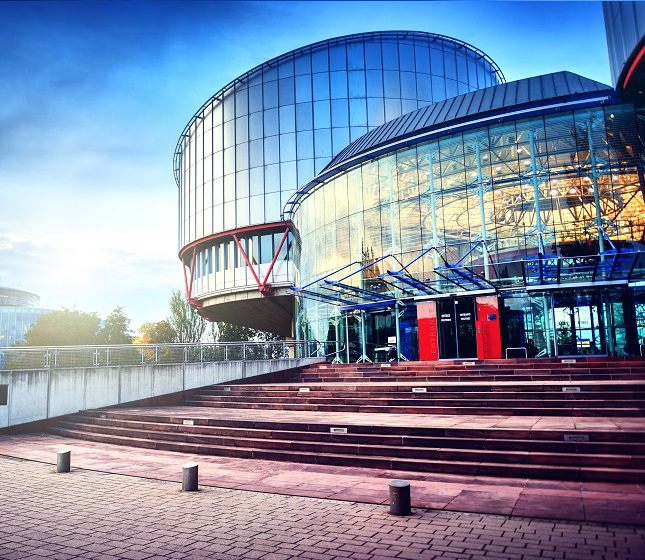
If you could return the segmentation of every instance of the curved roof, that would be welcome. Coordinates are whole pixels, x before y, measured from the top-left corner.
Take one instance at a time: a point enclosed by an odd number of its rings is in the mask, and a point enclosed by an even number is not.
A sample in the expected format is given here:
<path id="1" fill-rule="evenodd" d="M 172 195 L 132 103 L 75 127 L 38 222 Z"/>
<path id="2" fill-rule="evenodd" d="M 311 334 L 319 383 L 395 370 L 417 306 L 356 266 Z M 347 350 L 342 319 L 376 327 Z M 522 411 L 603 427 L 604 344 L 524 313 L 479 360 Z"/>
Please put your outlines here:
<path id="1" fill-rule="evenodd" d="M 430 132 L 434 129 L 448 124 L 455 125 L 471 121 L 475 116 L 480 119 L 509 110 L 520 111 L 543 105 L 547 102 L 560 104 L 565 103 L 574 95 L 576 99 L 597 97 L 599 93 L 617 95 L 610 86 L 567 71 L 562 71 L 493 86 L 457 96 L 400 116 L 374 129 L 353 142 L 336 156 L 321 173 L 322 175 L 363 153 L 370 152 L 379 147 L 424 133 Z"/>
<path id="2" fill-rule="evenodd" d="M 177 173 L 178 165 L 177 158 L 181 150 L 182 141 L 195 121 L 213 101 L 220 101 L 225 93 L 239 84 L 265 68 L 274 66 L 293 56 L 312 50 L 331 46 L 335 44 L 379 37 L 393 37 L 402 38 L 425 37 L 437 41 L 446 41 L 465 48 L 475 53 L 489 63 L 493 71 L 497 76 L 500 82 L 505 82 L 504 76 L 498 65 L 485 53 L 473 45 L 451 37 L 439 34 L 417 31 L 391 31 L 367 32 L 342 36 L 313 43 L 285 53 L 251 69 L 222 88 L 205 102 L 193 116 L 183 130 L 179 138 L 175 149 L 174 158 L 175 181 L 179 184 Z"/>

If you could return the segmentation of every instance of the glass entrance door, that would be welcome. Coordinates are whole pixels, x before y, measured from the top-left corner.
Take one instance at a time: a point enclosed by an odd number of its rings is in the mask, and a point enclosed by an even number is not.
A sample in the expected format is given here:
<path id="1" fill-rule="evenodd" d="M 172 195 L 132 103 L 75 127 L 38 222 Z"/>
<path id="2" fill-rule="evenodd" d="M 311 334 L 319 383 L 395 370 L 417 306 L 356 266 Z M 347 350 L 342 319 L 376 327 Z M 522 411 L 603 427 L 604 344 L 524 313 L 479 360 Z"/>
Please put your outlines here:
<path id="1" fill-rule="evenodd" d="M 599 291 L 581 291 L 554 292 L 553 297 L 553 308 L 557 350 L 557 356 L 606 354 L 606 339 L 604 330 L 602 308 Z"/>
<path id="2" fill-rule="evenodd" d="M 439 341 L 439 359 L 477 359 L 477 353 L 475 303 L 475 298 L 470 297 L 437 301 Z"/>

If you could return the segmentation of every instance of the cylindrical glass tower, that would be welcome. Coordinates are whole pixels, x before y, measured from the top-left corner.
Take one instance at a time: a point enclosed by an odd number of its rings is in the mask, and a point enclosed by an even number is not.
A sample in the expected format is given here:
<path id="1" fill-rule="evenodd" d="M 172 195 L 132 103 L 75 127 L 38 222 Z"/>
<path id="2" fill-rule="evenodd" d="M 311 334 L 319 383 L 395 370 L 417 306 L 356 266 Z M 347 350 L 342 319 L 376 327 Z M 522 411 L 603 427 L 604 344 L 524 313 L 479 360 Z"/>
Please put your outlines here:
<path id="1" fill-rule="evenodd" d="M 183 131 L 175 150 L 174 169 L 179 191 L 179 255 L 188 271 L 186 285 L 189 298 L 207 317 L 290 335 L 292 299 L 282 292 L 291 284 L 290 237 L 281 216 L 285 204 L 294 192 L 324 168 L 347 145 L 369 131 L 405 113 L 457 95 L 505 81 L 497 65 L 481 51 L 461 41 L 429 33 L 391 31 L 344 36 L 303 47 L 262 64 L 225 86 L 202 106 Z"/>

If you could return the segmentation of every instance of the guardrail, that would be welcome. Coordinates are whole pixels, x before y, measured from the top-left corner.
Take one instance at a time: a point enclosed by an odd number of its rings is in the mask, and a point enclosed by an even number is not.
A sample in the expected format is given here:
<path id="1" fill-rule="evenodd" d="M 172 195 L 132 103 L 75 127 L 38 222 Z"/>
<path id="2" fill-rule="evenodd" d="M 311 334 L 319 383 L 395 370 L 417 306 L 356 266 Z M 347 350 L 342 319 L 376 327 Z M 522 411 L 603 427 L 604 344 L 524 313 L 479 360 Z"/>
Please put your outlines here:
<path id="1" fill-rule="evenodd" d="M 327 349 L 335 348 L 335 342 L 305 341 L 278 341 L 274 342 L 251 342 L 171 344 L 74 346 L 32 347 L 0 347 L 0 370 L 15 370 L 51 368 L 92 367 L 126 365 L 143 365 L 229 361 L 269 360 L 295 358 L 326 358 L 336 352 L 327 352 Z"/>

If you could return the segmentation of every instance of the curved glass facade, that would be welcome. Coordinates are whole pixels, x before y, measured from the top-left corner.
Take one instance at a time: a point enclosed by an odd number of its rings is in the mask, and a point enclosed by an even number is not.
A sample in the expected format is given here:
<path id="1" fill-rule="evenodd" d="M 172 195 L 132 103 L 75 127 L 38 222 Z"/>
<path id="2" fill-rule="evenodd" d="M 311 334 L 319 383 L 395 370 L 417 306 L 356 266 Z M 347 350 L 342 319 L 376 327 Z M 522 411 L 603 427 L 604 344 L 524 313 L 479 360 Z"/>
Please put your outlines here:
<path id="1" fill-rule="evenodd" d="M 336 174 L 297 197 L 292 215 L 299 249 L 295 253 L 299 287 L 308 287 L 313 298 L 302 297 L 298 324 L 302 338 L 335 338 L 330 326 L 352 329 L 339 318 L 339 308 L 394 306 L 394 302 L 427 298 L 457 297 L 471 293 L 493 293 L 500 297 L 499 315 L 510 324 L 513 312 L 522 310 L 522 324 L 502 333 L 503 348 L 535 346 L 539 355 L 594 353 L 638 353 L 636 337 L 629 339 L 629 328 L 645 336 L 645 330 L 631 310 L 616 287 L 626 288 L 627 280 L 642 277 L 643 262 L 639 251 L 645 231 L 645 205 L 639 174 L 639 146 L 633 105 L 617 105 L 556 112 L 467 130 L 424 140 Z M 598 294 L 584 290 L 603 283 L 610 292 Z M 567 352 L 567 338 L 578 342 Z M 394 326 L 394 309 L 385 315 Z M 569 332 L 577 319 L 580 329 Z"/>
<path id="2" fill-rule="evenodd" d="M 352 141 L 385 122 L 420 107 L 460 94 L 500 83 L 504 78 L 493 61 L 476 48 L 448 37 L 418 32 L 381 32 L 342 37 L 314 44 L 283 55 L 252 70 L 225 87 L 204 105 L 184 130 L 175 152 L 175 174 L 179 189 L 179 242 L 183 263 L 190 266 L 194 251 L 194 295 L 216 294 L 223 290 L 258 287 L 253 273 L 248 268 L 242 246 L 252 266 L 270 263 L 279 247 L 279 240 L 283 231 L 281 215 L 284 205 L 300 184 L 306 183 L 327 165 L 329 161 Z M 288 282 L 290 271 L 286 269 L 271 278 L 273 283 Z M 235 240 L 227 232 L 240 232 L 240 245 Z"/>

